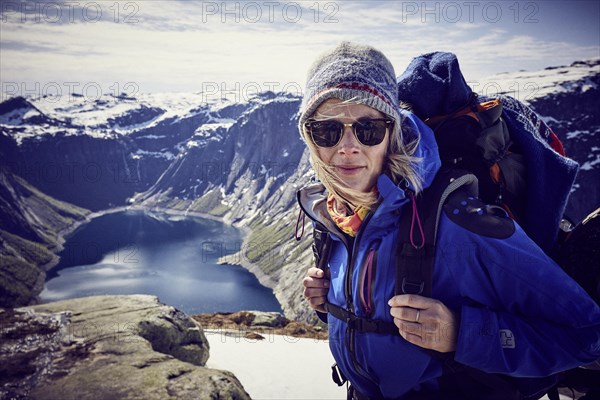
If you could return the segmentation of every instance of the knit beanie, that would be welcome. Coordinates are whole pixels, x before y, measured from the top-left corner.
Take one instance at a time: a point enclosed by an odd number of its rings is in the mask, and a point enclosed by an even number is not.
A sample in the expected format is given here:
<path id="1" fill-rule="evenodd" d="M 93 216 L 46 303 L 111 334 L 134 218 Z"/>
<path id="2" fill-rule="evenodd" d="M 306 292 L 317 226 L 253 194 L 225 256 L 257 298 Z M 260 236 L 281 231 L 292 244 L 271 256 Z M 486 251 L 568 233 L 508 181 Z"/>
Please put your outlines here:
<path id="1" fill-rule="evenodd" d="M 343 101 L 351 101 L 366 105 L 380 111 L 395 120 L 393 135 L 398 132 L 402 119 L 399 111 L 398 90 L 393 66 L 387 58 L 379 51 L 373 47 L 346 42 L 342 42 L 336 47 L 320 55 L 312 65 L 308 73 L 306 87 L 301 108 L 299 127 L 301 134 L 303 125 L 307 120 L 323 102 L 331 98 L 337 98 Z"/>
<path id="2" fill-rule="evenodd" d="M 399 100 L 410 104 L 413 112 L 423 120 L 433 116 L 450 114 L 468 105 L 472 95 L 472 90 L 467 84 L 460 70 L 459 64 L 455 54 L 447 52 L 434 52 L 415 57 L 405 71 L 398 78 L 398 86 Z"/>

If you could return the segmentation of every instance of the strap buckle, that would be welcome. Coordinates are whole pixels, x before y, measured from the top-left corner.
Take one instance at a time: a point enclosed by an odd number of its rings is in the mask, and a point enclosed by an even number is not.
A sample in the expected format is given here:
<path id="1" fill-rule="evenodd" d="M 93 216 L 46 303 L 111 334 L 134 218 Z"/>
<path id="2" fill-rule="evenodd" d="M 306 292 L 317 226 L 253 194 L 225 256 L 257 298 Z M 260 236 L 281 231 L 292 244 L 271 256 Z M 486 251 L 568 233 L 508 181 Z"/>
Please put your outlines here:
<path id="1" fill-rule="evenodd" d="M 418 295 L 424 292 L 425 282 L 423 281 L 418 282 L 410 281 L 405 277 L 404 277 L 401 285 L 402 293 L 407 294 L 414 294 Z"/>
<path id="2" fill-rule="evenodd" d="M 362 333 L 369 332 L 378 332 L 378 325 L 375 321 L 365 318 L 357 317 L 349 320 L 348 325 L 350 328 Z"/>

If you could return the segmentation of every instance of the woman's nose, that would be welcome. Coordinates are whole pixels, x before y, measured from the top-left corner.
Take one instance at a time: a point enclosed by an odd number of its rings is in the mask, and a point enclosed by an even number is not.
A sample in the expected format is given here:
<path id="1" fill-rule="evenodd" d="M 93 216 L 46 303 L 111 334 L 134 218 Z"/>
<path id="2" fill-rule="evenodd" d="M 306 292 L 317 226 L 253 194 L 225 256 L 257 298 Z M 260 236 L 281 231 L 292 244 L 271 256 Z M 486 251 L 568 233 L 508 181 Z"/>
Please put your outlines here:
<path id="1" fill-rule="evenodd" d="M 342 152 L 349 152 L 347 151 L 356 152 L 360 148 L 360 144 L 357 140 L 354 134 L 352 127 L 348 125 L 344 127 L 343 135 L 339 145 L 339 151 Z"/>

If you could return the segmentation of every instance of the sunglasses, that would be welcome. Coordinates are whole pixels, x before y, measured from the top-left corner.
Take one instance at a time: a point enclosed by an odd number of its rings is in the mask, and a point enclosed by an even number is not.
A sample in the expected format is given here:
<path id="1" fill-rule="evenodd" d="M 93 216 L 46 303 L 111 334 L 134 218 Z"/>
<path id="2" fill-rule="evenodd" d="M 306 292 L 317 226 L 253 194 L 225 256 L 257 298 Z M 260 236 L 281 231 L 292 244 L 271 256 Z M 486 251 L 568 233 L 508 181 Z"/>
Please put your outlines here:
<path id="1" fill-rule="evenodd" d="M 395 121 L 385 118 L 361 118 L 354 122 L 346 124 L 336 120 L 308 120 L 304 125 L 308 133 L 316 145 L 320 147 L 334 147 L 341 141 L 345 128 L 350 126 L 357 140 L 362 144 L 368 146 L 374 146 L 379 144 L 384 140 L 388 127 L 392 126 Z"/>

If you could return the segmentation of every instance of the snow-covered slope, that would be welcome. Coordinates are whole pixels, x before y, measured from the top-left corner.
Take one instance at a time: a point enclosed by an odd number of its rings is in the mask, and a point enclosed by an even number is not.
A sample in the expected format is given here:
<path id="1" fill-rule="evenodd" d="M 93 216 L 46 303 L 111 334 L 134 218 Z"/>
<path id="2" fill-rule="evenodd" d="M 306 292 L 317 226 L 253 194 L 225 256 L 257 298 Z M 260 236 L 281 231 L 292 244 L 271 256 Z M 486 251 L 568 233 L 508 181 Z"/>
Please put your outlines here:
<path id="1" fill-rule="evenodd" d="M 591 78 L 600 73 L 600 57 L 588 60 L 574 62 L 568 66 L 549 67 L 539 71 L 526 71 L 510 72 L 493 75 L 476 81 L 469 81 L 467 76 L 467 82 L 473 90 L 480 94 L 491 96 L 505 94 L 527 103 L 551 95 L 562 93 L 586 92 L 593 89 L 598 89 L 598 83 Z"/>

